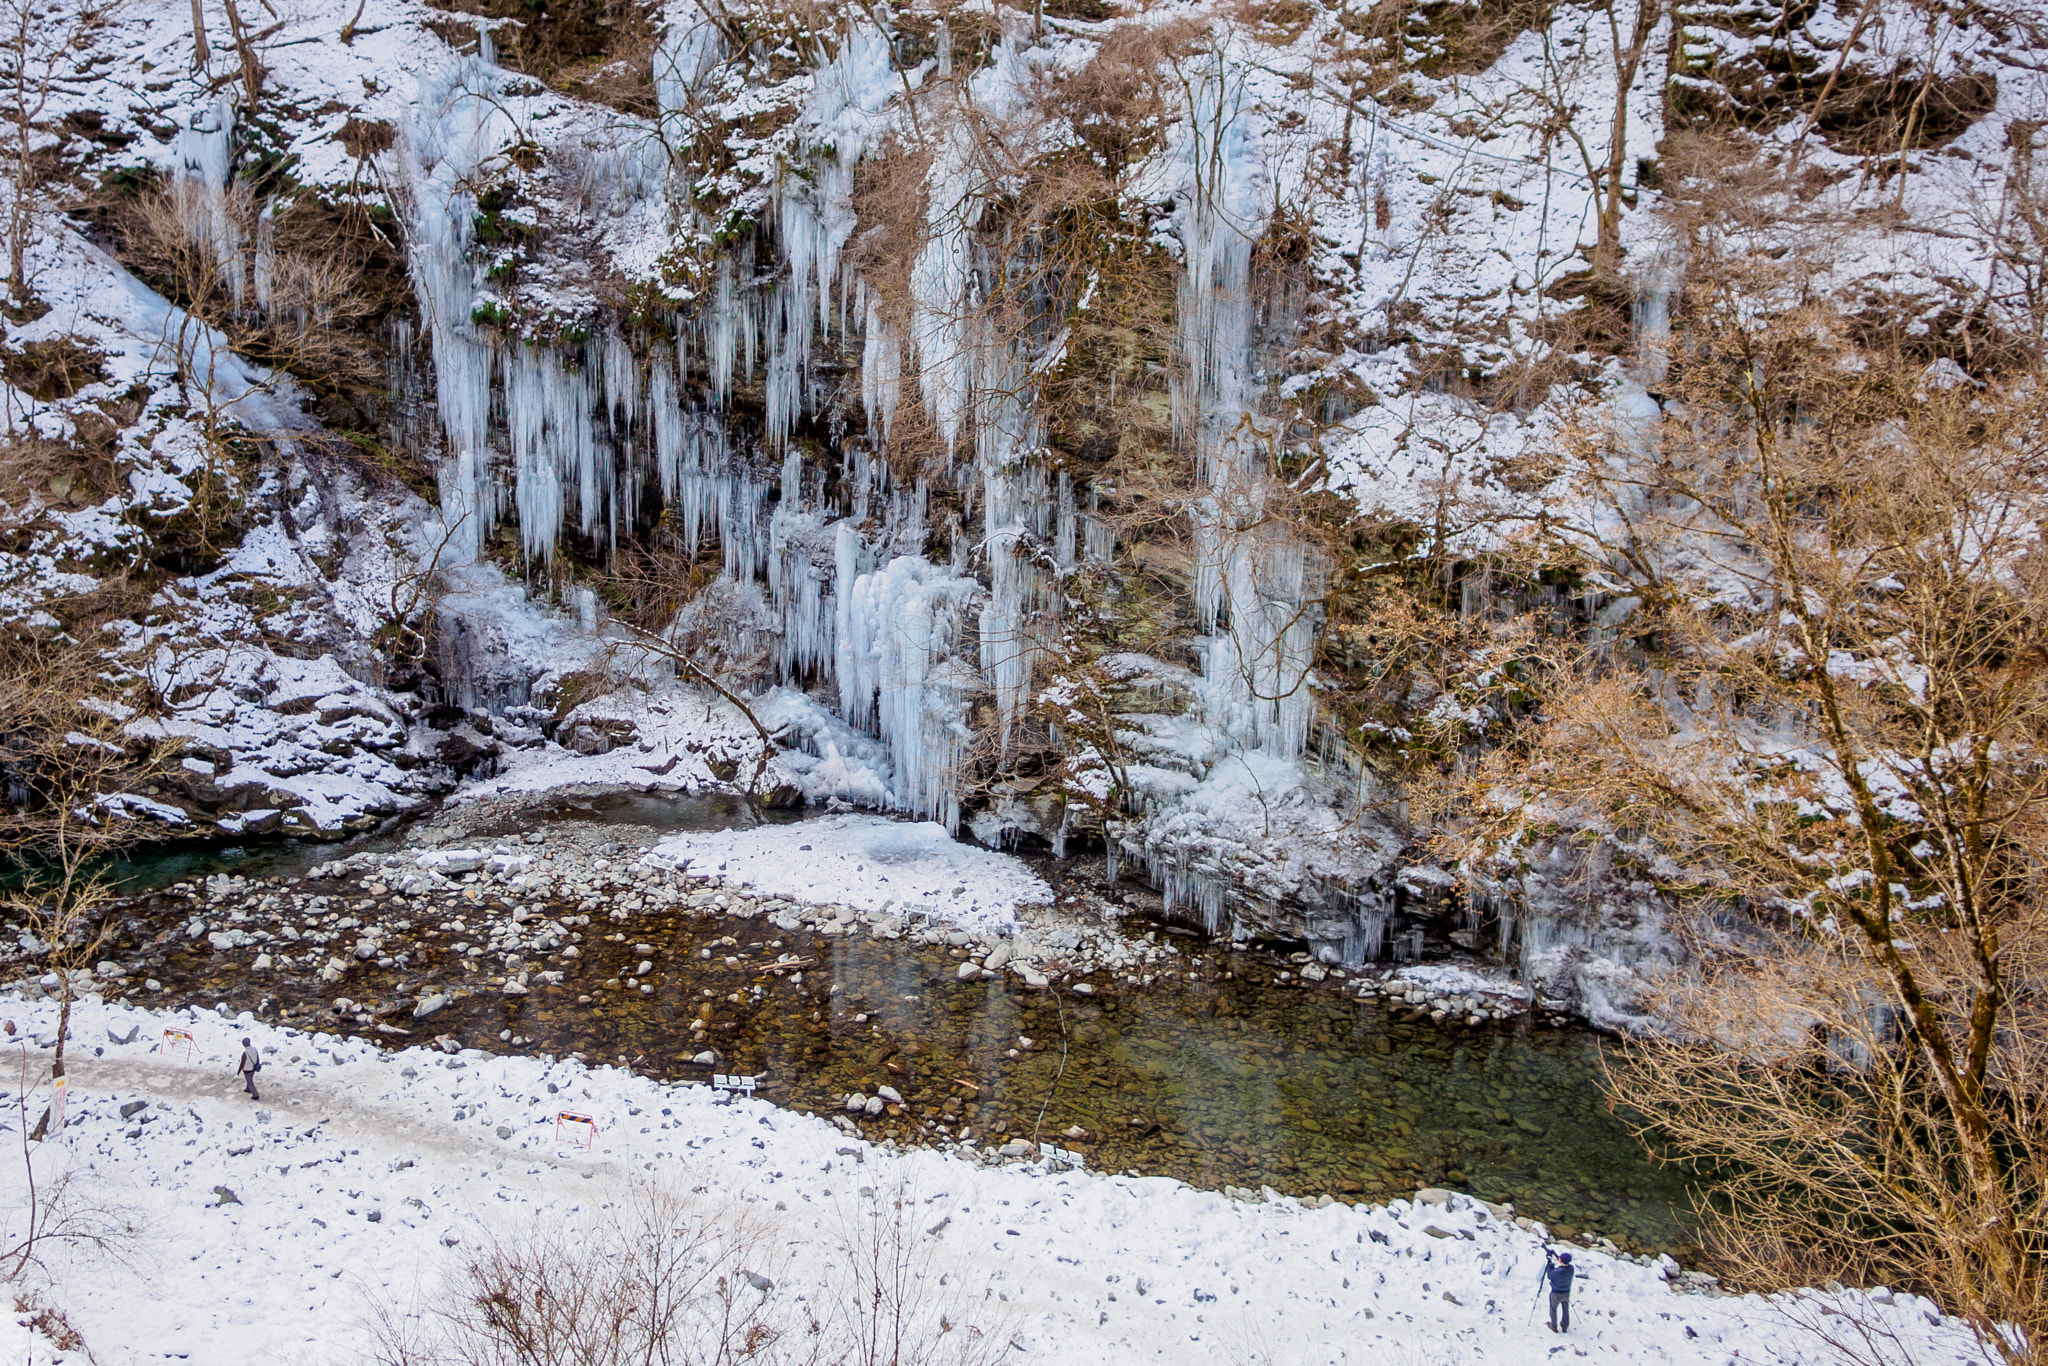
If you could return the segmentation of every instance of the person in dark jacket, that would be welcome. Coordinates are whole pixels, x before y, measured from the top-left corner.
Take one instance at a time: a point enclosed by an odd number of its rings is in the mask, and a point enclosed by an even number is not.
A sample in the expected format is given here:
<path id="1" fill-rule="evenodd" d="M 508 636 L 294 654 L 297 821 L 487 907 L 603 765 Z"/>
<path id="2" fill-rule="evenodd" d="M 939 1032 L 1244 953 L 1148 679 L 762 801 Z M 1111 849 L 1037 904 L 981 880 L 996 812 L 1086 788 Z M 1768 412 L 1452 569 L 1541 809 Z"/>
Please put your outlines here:
<path id="1" fill-rule="evenodd" d="M 262 1067 L 261 1057 L 250 1039 L 244 1038 L 243 1049 L 237 1071 L 244 1077 L 246 1093 L 253 1099 L 260 1099 L 256 1084 L 256 1074 Z"/>
<path id="2" fill-rule="evenodd" d="M 1549 1327 L 1554 1332 L 1568 1332 L 1570 1321 L 1570 1292 L 1576 1274 L 1570 1252 L 1553 1252 L 1547 1248 L 1544 1276 L 1550 1286 L 1549 1305 Z"/>

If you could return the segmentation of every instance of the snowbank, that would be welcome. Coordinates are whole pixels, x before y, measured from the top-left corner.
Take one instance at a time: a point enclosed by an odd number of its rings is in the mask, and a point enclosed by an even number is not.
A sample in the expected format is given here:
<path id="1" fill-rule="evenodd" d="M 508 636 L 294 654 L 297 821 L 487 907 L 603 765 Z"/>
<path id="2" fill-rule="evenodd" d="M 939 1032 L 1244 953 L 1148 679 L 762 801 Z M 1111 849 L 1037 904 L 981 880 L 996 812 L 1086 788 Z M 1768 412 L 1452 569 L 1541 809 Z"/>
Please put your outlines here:
<path id="1" fill-rule="evenodd" d="M 1467 1202 L 1379 1208 L 1236 1200 L 1167 1180 L 982 1165 L 937 1152 L 892 1153 L 756 1099 L 721 1104 L 707 1087 L 663 1084 L 614 1068 L 483 1054 L 381 1053 L 367 1044 L 191 1011 L 174 1017 L 86 1000 L 74 1017 L 72 1125 L 36 1159 L 44 1186 L 63 1168 L 78 1174 L 79 1194 L 140 1212 L 144 1226 L 127 1267 L 53 1248 L 49 1300 L 69 1315 L 102 1366 L 171 1359 L 233 1363 L 362 1361 L 373 1302 L 408 1307 L 496 1232 L 577 1227 L 626 1195 L 629 1182 L 658 1182 L 746 1205 L 767 1226 L 774 1296 L 821 1304 L 844 1218 L 905 1185 L 919 1203 L 911 1236 L 935 1242 L 955 1321 L 1012 1334 L 1022 1361 L 1159 1362 L 1547 1362 L 1565 1346 L 1529 1314 L 1542 1255 L 1536 1239 Z M 1585 1251 L 1572 1353 L 1617 1361 L 1819 1363 L 1823 1351 L 1758 1299 L 1677 1295 L 1655 1269 Z M 1884 1304 L 1845 1294 L 1828 1303 L 1881 1317 L 1910 1360 L 1974 1359 L 1967 1330 L 1906 1295 Z M 42 1062 L 56 1007 L 12 1000 L 0 1004 Z M 244 1036 L 267 1056 L 260 1104 L 240 1095 L 230 1068 Z M 561 1110 L 590 1114 L 601 1131 L 591 1151 L 555 1132 Z M 191 1031 L 199 1049 L 193 1061 L 152 1051 L 167 1024 Z M 0 1199 L 18 1224 L 23 1194 L 20 1162 L 0 1166 Z"/>
<path id="2" fill-rule="evenodd" d="M 877 817 L 847 815 L 787 825 L 678 835 L 659 842 L 649 858 L 698 873 L 712 873 L 767 894 L 809 903 L 837 903 L 871 913 L 940 920 L 983 931 L 1012 927 L 1019 906 L 1051 904 L 1052 889 L 1017 859 L 957 842 L 936 822 L 900 822 Z"/>

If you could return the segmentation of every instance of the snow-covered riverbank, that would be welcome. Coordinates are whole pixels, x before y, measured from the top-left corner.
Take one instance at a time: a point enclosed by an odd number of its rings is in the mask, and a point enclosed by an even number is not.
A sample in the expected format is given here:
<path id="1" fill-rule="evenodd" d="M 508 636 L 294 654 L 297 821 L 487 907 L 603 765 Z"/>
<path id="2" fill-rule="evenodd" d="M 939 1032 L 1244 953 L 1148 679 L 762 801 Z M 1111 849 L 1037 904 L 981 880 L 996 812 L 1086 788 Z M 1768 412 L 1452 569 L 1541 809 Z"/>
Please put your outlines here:
<path id="1" fill-rule="evenodd" d="M 955 1321 L 1007 1335 L 1017 1360 L 1125 1362 L 1538 1362 L 1579 1355 L 1627 1362 L 1821 1362 L 1821 1347 L 1759 1299 L 1677 1293 L 1658 1269 L 1584 1250 L 1579 1327 L 1562 1341 L 1529 1317 L 1541 1255 L 1538 1239 L 1467 1201 L 1379 1208 L 1232 1199 L 1165 1180 L 1049 1170 L 1037 1162 L 992 1167 L 930 1151 L 896 1153 L 756 1099 L 722 1104 L 711 1090 L 546 1059 L 379 1051 L 373 1045 L 194 1011 L 170 1015 L 88 1000 L 73 1017 L 71 1124 L 35 1157 L 44 1190 L 62 1170 L 77 1174 L 69 1198 L 134 1211 L 139 1225 L 122 1263 L 55 1246 L 44 1300 L 62 1310 L 102 1366 L 151 1361 L 335 1363 L 366 1360 L 376 1305 L 410 1308 L 494 1236 L 585 1226 L 646 1182 L 745 1208 L 764 1226 L 758 1269 L 791 1315 L 828 1304 L 846 1216 L 905 1190 L 915 1201 L 911 1235 L 934 1242 Z M 1976 1360 L 1967 1330 L 1906 1295 L 1882 1306 L 1852 1295 L 1837 1302 L 1881 1316 L 1916 1361 Z M 34 1077 L 46 1062 L 56 1007 L 0 1000 Z M 230 1068 L 244 1036 L 266 1053 L 262 1102 L 242 1097 Z M 83 1356 L 26 1343 L 13 1325 L 0 1343 L 35 1365 Z M 564 1109 L 591 1115 L 601 1131 L 590 1151 L 555 1126 Z M 25 1195 L 20 1164 L 0 1175 L 9 1220 L 19 1226 Z M 194 1057 L 155 1051 L 166 1027 L 190 1032 Z"/>

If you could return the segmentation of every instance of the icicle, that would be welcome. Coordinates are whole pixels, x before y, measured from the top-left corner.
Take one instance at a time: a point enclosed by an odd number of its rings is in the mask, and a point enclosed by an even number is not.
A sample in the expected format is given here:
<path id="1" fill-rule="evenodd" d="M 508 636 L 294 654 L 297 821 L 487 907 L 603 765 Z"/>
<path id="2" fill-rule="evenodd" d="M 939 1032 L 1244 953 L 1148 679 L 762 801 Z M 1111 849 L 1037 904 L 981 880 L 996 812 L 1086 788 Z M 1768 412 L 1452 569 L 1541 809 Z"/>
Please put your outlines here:
<path id="1" fill-rule="evenodd" d="M 673 154 L 689 146 L 696 134 L 695 112 L 701 104 L 704 79 L 725 56 L 724 32 L 708 13 L 679 5 L 670 10 L 666 29 L 653 55 L 652 70 L 663 145 Z"/>
<path id="2" fill-rule="evenodd" d="M 593 419 L 599 400 L 587 367 L 567 367 L 555 349 L 527 346 L 506 352 L 503 379 L 508 431 L 516 474 L 515 496 L 524 548 L 529 557 L 549 562 L 571 498 L 579 510 L 579 530 L 588 537 L 610 527 L 616 483 L 610 449 L 599 441 Z"/>
<path id="3" fill-rule="evenodd" d="M 685 428 L 675 376 L 668 348 L 657 345 L 653 351 L 648 389 L 649 422 L 653 429 L 655 469 L 664 504 L 672 504 L 675 500 L 685 438 Z"/>
<path id="4" fill-rule="evenodd" d="M 1036 647 L 1032 629 L 1041 590 L 1041 575 L 1022 542 L 1045 534 L 1049 500 L 1045 468 L 1031 460 L 1043 450 L 1043 436 L 1036 420 L 1020 399 L 1021 376 L 1011 373 L 985 388 L 976 425 L 977 460 L 983 491 L 984 549 L 989 560 L 990 590 L 981 618 L 981 663 L 995 694 L 1003 744 L 1007 751 L 1028 699 Z"/>
<path id="5" fill-rule="evenodd" d="M 707 368 L 708 397 L 713 405 L 723 406 L 730 396 L 737 343 L 737 301 L 734 297 L 733 270 L 730 259 L 721 259 L 717 268 L 708 302 L 703 308 L 700 320 L 701 336 Z"/>
<path id="6" fill-rule="evenodd" d="M 251 272 L 256 304 L 258 308 L 267 312 L 272 309 L 275 293 L 275 230 L 274 203 L 266 202 L 258 217 Z M 314 320 L 303 315 L 296 320 L 303 324 Z"/>
<path id="7" fill-rule="evenodd" d="M 1222 929 L 1228 880 L 1216 872 L 1191 866 L 1184 846 L 1146 846 L 1147 879 L 1162 892 L 1165 914 L 1171 919 L 1183 908 L 1191 909 L 1207 934 L 1214 935 Z"/>
<path id="8" fill-rule="evenodd" d="M 613 430 L 629 431 L 639 407 L 640 391 L 639 366 L 629 343 L 618 329 L 612 328 L 605 333 L 602 349 L 604 386 L 608 421 Z"/>
<path id="9" fill-rule="evenodd" d="M 445 552 L 452 564 L 474 561 L 499 513 L 499 492 L 490 468 L 489 431 L 492 345 L 478 334 L 471 317 L 477 306 L 477 269 L 468 259 L 477 207 L 469 190 L 482 164 L 516 134 L 497 92 L 499 72 L 480 54 L 420 80 L 415 115 L 403 126 L 396 150 L 404 182 L 404 225 L 410 271 L 435 358 L 437 404 L 448 447 L 437 469 L 443 519 L 451 533 Z M 488 51 L 488 34 L 481 34 L 481 46 Z"/>
<path id="10" fill-rule="evenodd" d="M 1314 623 L 1310 605 L 1320 594 L 1319 572 L 1299 538 L 1268 516 L 1271 481 L 1264 431 L 1253 412 L 1251 250 L 1266 224 L 1268 178 L 1251 130 L 1241 83 L 1220 53 L 1196 82 L 1181 145 L 1189 172 L 1179 223 L 1184 262 L 1177 321 L 1180 360 L 1172 392 L 1176 431 L 1191 444 L 1210 491 L 1193 509 L 1197 619 L 1213 634 L 1206 653 L 1207 711 L 1227 740 L 1252 744 L 1285 758 L 1297 757 L 1305 746 L 1314 708 L 1308 685 Z"/>
<path id="11" fill-rule="evenodd" d="M 1057 482 L 1058 494 L 1056 529 L 1054 539 L 1054 554 L 1056 563 L 1063 568 L 1071 567 L 1075 559 L 1076 527 L 1077 511 L 1071 475 L 1066 471 L 1060 471 Z"/>
<path id="12" fill-rule="evenodd" d="M 902 343 L 880 312 L 879 301 L 871 297 L 866 305 L 861 372 L 863 405 L 869 432 L 879 434 L 879 444 L 886 447 L 900 395 L 901 383 Z"/>
<path id="13" fill-rule="evenodd" d="M 1081 518 L 1083 534 L 1085 559 L 1092 564 L 1107 564 L 1113 559 L 1115 538 L 1113 525 L 1096 515 L 1090 514 Z"/>
<path id="14" fill-rule="evenodd" d="M 232 96 L 224 95 L 177 133 L 177 156 L 172 183 L 172 202 L 185 236 L 197 249 L 210 253 L 237 309 L 244 307 L 248 285 L 242 257 L 243 243 L 230 189 L 237 108 Z"/>
<path id="15" fill-rule="evenodd" d="M 912 265 L 910 282 L 913 304 L 911 339 L 917 355 L 919 383 L 927 410 L 949 455 L 955 449 L 969 405 L 971 365 L 968 325 L 971 235 L 984 206 L 964 134 L 952 133 L 934 156 L 927 178 L 926 241 Z"/>
<path id="16" fill-rule="evenodd" d="M 893 65 L 890 38 L 872 25 L 856 24 L 849 29 L 832 58 L 820 66 L 798 122 L 801 138 L 813 148 L 810 178 L 794 183 L 785 179 L 781 199 L 782 246 L 790 262 L 792 288 L 798 296 L 806 295 L 815 278 L 818 324 L 829 332 L 833 287 L 839 270 L 839 254 L 857 224 L 851 203 L 854 167 L 883 127 L 888 104 L 902 87 Z"/>
<path id="17" fill-rule="evenodd" d="M 804 405 L 810 346 L 811 323 L 807 296 L 788 287 L 776 291 L 769 303 L 768 349 L 769 353 L 765 391 L 765 433 L 770 450 L 781 450 Z"/>
<path id="18" fill-rule="evenodd" d="M 967 610 L 982 591 L 975 581 L 944 573 L 917 556 L 899 556 L 881 569 L 840 582 L 842 634 L 838 650 L 842 705 L 849 720 L 861 724 L 872 715 L 876 730 L 891 747 L 899 798 L 912 813 L 930 816 L 956 831 L 959 821 L 958 770 L 968 745 L 967 703 L 980 686 L 979 674 L 958 657 Z M 844 539 L 840 543 L 840 572 L 847 570 Z"/>
<path id="19" fill-rule="evenodd" d="M 837 525 L 835 543 L 835 605 L 836 623 L 835 668 L 841 715 L 853 727 L 864 729 L 872 725 L 873 693 L 861 690 L 859 662 L 855 659 L 852 614 L 854 607 L 854 588 L 862 573 L 860 536 L 850 517 Z"/>

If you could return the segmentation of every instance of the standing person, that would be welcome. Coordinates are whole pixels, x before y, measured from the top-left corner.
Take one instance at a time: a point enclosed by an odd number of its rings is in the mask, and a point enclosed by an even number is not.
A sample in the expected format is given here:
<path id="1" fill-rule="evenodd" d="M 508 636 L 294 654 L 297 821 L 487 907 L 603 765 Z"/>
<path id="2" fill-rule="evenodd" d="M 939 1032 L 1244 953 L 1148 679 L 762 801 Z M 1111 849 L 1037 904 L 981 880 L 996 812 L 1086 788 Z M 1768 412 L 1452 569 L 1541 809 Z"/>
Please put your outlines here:
<path id="1" fill-rule="evenodd" d="M 1570 1295 L 1575 1273 L 1570 1252 L 1555 1252 L 1545 1247 L 1546 1260 L 1543 1274 L 1549 1285 L 1549 1326 L 1552 1332 L 1568 1332 L 1570 1321 Z"/>
<path id="2" fill-rule="evenodd" d="M 243 1038 L 243 1048 L 238 1067 L 238 1073 L 244 1077 L 246 1093 L 253 1099 L 260 1099 L 256 1086 L 256 1075 L 261 1069 L 262 1063 L 260 1055 L 249 1038 Z"/>

